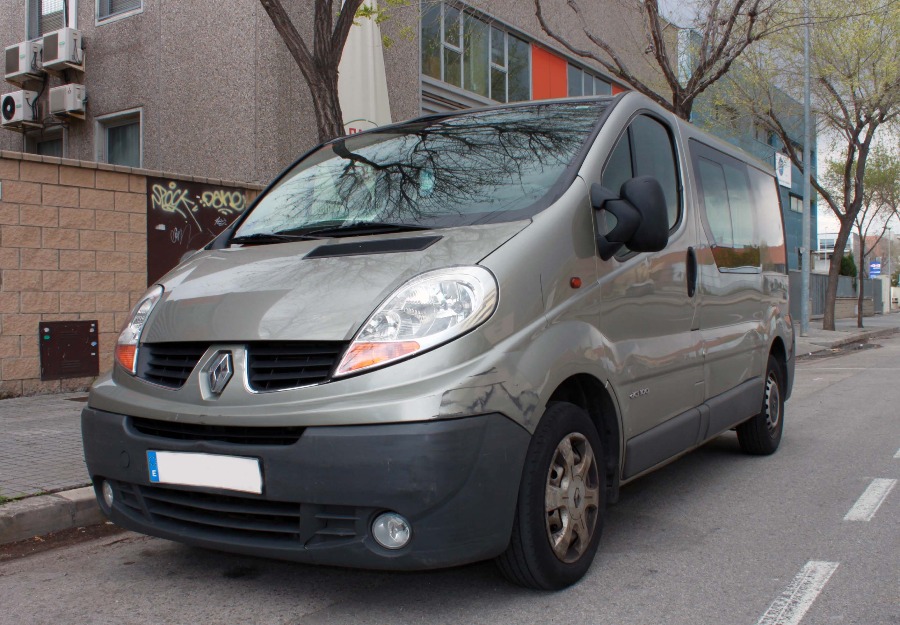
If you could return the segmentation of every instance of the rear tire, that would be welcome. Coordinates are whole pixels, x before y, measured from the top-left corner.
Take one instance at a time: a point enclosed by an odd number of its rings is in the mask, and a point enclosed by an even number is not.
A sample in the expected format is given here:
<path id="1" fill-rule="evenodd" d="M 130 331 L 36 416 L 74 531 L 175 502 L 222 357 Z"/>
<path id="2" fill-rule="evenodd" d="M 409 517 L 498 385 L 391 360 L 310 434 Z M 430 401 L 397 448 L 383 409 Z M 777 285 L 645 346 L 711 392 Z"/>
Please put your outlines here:
<path id="1" fill-rule="evenodd" d="M 506 551 L 496 561 L 503 575 L 513 583 L 526 587 L 545 590 L 562 589 L 580 580 L 588 570 L 596 553 L 602 529 L 606 496 L 605 467 L 601 442 L 595 427 L 586 412 L 572 403 L 558 402 L 549 405 L 531 441 L 525 463 L 510 543 Z"/>
<path id="2" fill-rule="evenodd" d="M 777 359 L 770 355 L 768 360 L 763 400 L 760 413 L 737 427 L 737 433 L 739 444 L 744 452 L 753 455 L 770 455 L 778 449 L 783 432 L 784 418 L 784 376 L 782 368 Z"/>

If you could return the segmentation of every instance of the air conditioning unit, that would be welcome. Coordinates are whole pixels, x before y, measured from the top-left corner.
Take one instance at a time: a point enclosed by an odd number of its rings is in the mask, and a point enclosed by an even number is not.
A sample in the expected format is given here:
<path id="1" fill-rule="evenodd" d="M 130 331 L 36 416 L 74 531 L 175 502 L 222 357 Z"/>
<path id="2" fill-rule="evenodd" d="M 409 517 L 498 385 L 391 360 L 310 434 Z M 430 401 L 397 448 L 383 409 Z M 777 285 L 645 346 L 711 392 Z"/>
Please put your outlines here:
<path id="1" fill-rule="evenodd" d="M 5 49 L 5 80 L 15 84 L 20 84 L 29 79 L 39 79 L 42 73 L 41 62 L 42 41 L 25 41 Z"/>
<path id="2" fill-rule="evenodd" d="M 81 69 L 83 65 L 84 55 L 82 48 L 82 32 L 71 28 L 64 28 L 59 30 L 48 33 L 43 36 L 43 45 L 42 64 L 45 69 L 60 70 L 67 68 Z"/>
<path id="3" fill-rule="evenodd" d="M 1 95 L 0 100 L 0 120 L 3 128 L 20 128 L 25 125 L 34 125 L 35 116 L 34 105 L 37 99 L 38 93 L 33 91 L 21 90 Z"/>
<path id="4" fill-rule="evenodd" d="M 49 111 L 51 115 L 61 116 L 84 117 L 86 99 L 84 86 L 79 84 L 68 84 L 57 87 L 51 88 L 49 92 Z"/>

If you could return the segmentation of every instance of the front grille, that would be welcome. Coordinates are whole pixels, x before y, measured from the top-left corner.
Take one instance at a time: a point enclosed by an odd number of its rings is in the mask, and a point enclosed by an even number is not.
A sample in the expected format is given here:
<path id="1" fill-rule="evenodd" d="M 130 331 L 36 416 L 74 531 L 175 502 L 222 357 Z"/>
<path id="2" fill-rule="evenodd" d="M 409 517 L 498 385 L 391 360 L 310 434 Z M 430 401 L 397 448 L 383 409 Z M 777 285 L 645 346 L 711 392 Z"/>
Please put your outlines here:
<path id="1" fill-rule="evenodd" d="M 138 377 L 159 385 L 174 389 L 181 388 L 197 364 L 199 360 L 209 347 L 209 343 L 158 343 L 154 344 L 144 344 L 140 346 L 138 357 Z"/>
<path id="2" fill-rule="evenodd" d="M 357 539 L 366 532 L 365 522 L 375 511 L 371 509 L 342 506 L 328 506 L 263 500 L 258 498 L 233 495 L 223 495 L 117 482 L 117 504 L 126 512 L 147 519 L 168 530 L 188 534 L 193 531 L 202 532 L 202 537 L 227 542 L 233 540 L 252 540 L 265 547 L 309 546 Z"/>
<path id="3" fill-rule="evenodd" d="M 300 541 L 300 505 L 296 503 L 276 502 L 229 495 L 223 495 L 146 486 L 137 486 L 119 483 L 119 487 L 123 492 L 122 503 L 136 511 L 141 511 L 142 506 L 153 520 L 165 524 L 173 524 L 222 532 L 226 534 L 241 534 L 295 542 Z"/>
<path id="4" fill-rule="evenodd" d="M 131 424 L 140 433 L 150 436 L 170 439 L 194 441 L 218 441 L 241 445 L 291 445 L 297 442 L 304 431 L 303 427 L 290 426 L 278 427 L 254 427 L 209 425 L 164 421 L 140 418 L 131 418 Z"/>
<path id="5" fill-rule="evenodd" d="M 260 342 L 247 345 L 247 365 L 249 386 L 256 391 L 273 391 L 324 383 L 330 380 L 333 371 L 347 344 L 340 342 Z"/>

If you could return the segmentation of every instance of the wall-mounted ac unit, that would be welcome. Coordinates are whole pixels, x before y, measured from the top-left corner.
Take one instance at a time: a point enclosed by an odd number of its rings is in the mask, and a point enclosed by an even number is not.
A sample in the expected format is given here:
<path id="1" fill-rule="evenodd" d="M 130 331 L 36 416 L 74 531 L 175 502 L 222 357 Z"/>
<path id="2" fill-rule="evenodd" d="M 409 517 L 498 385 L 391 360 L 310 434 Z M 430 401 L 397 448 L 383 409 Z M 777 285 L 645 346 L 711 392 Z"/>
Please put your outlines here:
<path id="1" fill-rule="evenodd" d="M 82 35 L 80 31 L 69 28 L 64 28 L 59 30 L 48 33 L 43 36 L 43 49 L 42 64 L 45 69 L 60 70 L 67 68 L 81 69 L 83 65 L 84 55 L 82 48 Z"/>
<path id="2" fill-rule="evenodd" d="M 49 111 L 51 115 L 79 117 L 83 118 L 85 110 L 85 89 L 83 85 L 77 84 L 67 84 L 57 87 L 51 88 L 49 92 Z"/>
<path id="3" fill-rule="evenodd" d="M 5 80 L 15 84 L 21 84 L 28 79 L 38 79 L 43 72 L 41 68 L 41 59 L 42 41 L 25 41 L 5 49 Z"/>
<path id="4" fill-rule="evenodd" d="M 0 100 L 0 120 L 3 128 L 20 128 L 26 125 L 35 125 L 34 105 L 38 96 L 38 92 L 21 90 L 1 95 Z"/>

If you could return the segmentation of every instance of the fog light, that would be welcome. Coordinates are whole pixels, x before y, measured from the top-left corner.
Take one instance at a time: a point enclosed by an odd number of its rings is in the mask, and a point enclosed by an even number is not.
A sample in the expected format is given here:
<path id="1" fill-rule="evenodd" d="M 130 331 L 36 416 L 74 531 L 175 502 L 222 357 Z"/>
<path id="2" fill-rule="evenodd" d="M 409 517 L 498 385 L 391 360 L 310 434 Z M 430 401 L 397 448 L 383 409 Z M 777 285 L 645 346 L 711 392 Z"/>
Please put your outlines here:
<path id="1" fill-rule="evenodd" d="M 409 541 L 411 537 L 411 527 L 405 518 L 396 513 L 388 512 L 380 515 L 376 518 L 372 526 L 372 533 L 376 541 L 382 546 L 388 549 L 399 549 L 405 546 Z"/>
<path id="2" fill-rule="evenodd" d="M 103 481 L 101 487 L 101 491 L 103 499 L 107 507 L 111 510 L 113 506 L 114 500 L 114 494 L 113 489 L 109 481 Z"/>

